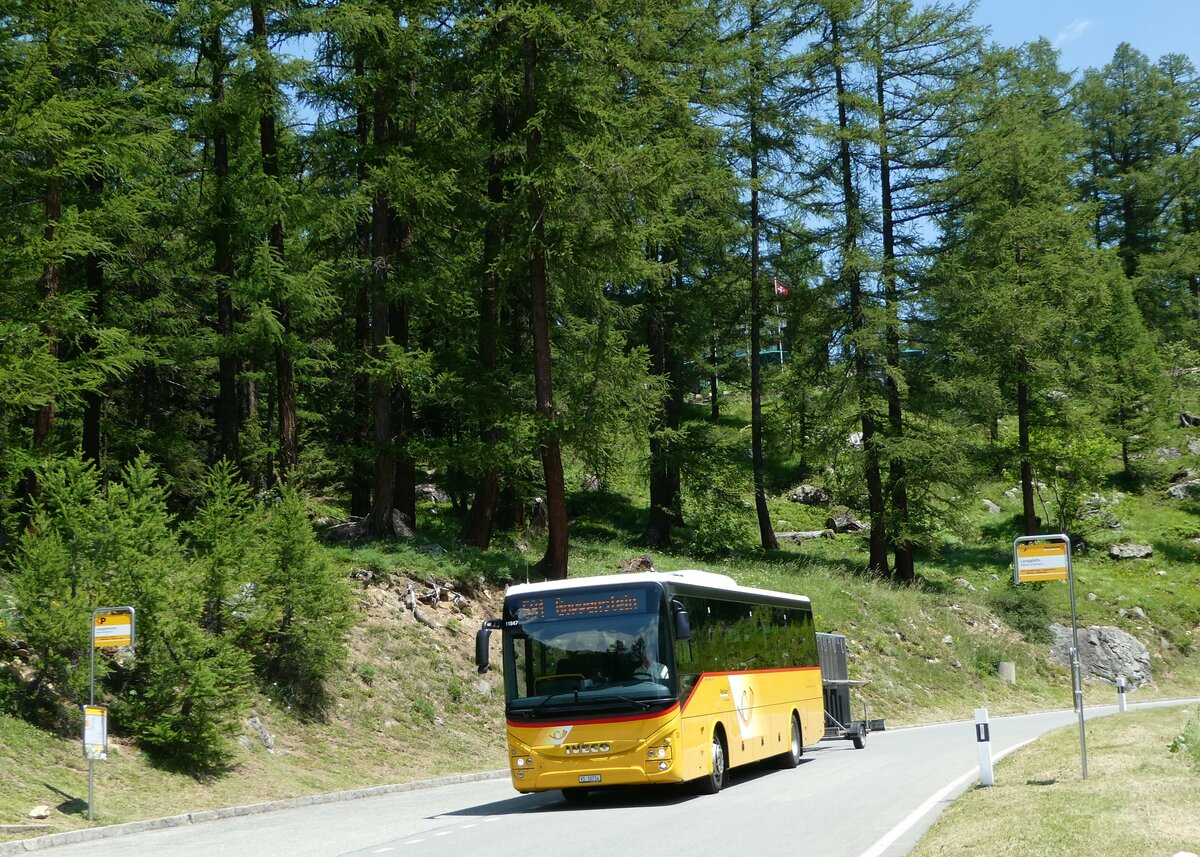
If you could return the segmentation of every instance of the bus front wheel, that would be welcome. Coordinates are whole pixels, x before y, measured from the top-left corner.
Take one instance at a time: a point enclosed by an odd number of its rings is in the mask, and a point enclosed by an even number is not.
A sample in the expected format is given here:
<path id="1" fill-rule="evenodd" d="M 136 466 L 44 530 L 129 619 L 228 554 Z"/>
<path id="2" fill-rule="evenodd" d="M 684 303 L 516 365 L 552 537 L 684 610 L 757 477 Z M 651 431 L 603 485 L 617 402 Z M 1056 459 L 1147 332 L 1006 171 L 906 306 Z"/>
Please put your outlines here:
<path id="1" fill-rule="evenodd" d="M 699 780 L 699 791 L 703 794 L 716 794 L 723 788 L 727 774 L 727 758 L 723 741 L 719 731 L 714 730 L 711 748 L 711 772 Z"/>

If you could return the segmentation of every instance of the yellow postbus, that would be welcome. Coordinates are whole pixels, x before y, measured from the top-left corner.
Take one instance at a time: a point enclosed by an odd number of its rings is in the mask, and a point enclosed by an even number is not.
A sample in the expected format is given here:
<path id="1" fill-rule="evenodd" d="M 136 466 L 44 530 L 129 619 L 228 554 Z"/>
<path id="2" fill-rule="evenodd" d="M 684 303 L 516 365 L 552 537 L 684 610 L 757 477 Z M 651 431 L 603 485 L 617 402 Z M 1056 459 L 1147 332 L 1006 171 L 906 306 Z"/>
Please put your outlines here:
<path id="1" fill-rule="evenodd" d="M 481 672 L 488 670 L 490 630 L 501 630 L 509 759 L 513 784 L 520 793 L 560 789 L 569 801 L 606 786 L 694 781 L 702 792 L 715 793 L 725 785 L 730 768 L 772 758 L 782 767 L 796 767 L 804 750 L 825 735 L 822 684 L 811 604 L 807 597 L 739 586 L 729 576 L 697 571 L 602 576 L 512 586 L 506 593 L 502 618 L 486 621 L 477 638 L 477 662 Z"/>

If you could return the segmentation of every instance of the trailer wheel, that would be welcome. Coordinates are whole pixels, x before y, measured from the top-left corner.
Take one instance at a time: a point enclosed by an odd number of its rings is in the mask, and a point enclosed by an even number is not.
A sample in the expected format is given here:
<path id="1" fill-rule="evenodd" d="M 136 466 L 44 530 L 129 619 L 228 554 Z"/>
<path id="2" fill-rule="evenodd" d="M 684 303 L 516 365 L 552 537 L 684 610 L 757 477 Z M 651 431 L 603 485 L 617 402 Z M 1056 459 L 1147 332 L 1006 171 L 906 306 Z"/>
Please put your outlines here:
<path id="1" fill-rule="evenodd" d="M 853 734 L 851 739 L 855 749 L 863 749 L 865 745 L 865 731 L 860 731 L 854 734 Z"/>

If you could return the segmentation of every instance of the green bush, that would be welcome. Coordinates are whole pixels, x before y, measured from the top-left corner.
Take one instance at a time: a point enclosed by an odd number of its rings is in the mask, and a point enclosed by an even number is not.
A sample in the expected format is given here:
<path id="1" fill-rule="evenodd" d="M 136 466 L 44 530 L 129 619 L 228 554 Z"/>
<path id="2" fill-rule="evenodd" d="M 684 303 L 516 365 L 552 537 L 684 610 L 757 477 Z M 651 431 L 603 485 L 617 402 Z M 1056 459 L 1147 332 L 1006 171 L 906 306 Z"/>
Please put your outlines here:
<path id="1" fill-rule="evenodd" d="M 1193 716 L 1189 720 L 1180 734 L 1172 742 L 1169 746 L 1170 753 L 1178 753 L 1200 767 L 1200 716 Z"/>
<path id="2" fill-rule="evenodd" d="M 1053 638 L 1050 628 L 1054 613 L 1042 593 L 1040 584 L 1022 584 L 1019 590 L 1009 579 L 1007 586 L 991 594 L 989 601 L 993 611 L 1003 618 L 1011 627 L 1021 633 L 1028 642 L 1042 644 L 1050 642 Z"/>

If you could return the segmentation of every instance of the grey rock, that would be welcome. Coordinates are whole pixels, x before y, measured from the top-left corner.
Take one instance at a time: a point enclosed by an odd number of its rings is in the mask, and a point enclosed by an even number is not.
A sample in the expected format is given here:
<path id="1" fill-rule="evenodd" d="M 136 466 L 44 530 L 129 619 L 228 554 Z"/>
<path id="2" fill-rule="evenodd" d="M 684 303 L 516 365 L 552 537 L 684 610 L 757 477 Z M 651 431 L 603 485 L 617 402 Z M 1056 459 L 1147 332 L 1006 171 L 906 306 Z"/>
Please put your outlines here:
<path id="1" fill-rule="evenodd" d="M 1089 592 L 1086 597 L 1089 602 L 1095 602 L 1098 598 L 1097 594 L 1093 592 Z"/>
<path id="2" fill-rule="evenodd" d="M 28 817 L 32 819 L 45 819 L 49 817 L 51 811 L 48 805 L 38 805 L 29 810 Z"/>
<path id="3" fill-rule="evenodd" d="M 1153 556 L 1153 549 L 1150 545 L 1127 544 L 1116 544 L 1109 547 L 1109 554 L 1110 558 L 1118 560 L 1131 559 L 1144 559 Z"/>
<path id="4" fill-rule="evenodd" d="M 966 589 L 969 591 L 976 591 L 975 587 L 970 582 L 965 579 L 960 577 L 953 580 L 953 585 Z"/>
<path id="5" fill-rule="evenodd" d="M 581 481 L 581 489 L 586 492 L 594 492 L 603 491 L 605 487 L 604 481 L 597 474 L 589 474 Z"/>
<path id="6" fill-rule="evenodd" d="M 1001 507 L 989 499 L 985 498 L 980 502 L 989 514 L 1001 514 L 1002 510 Z"/>
<path id="7" fill-rule="evenodd" d="M 1200 480 L 1191 480 L 1170 486 L 1167 490 L 1168 495 L 1175 499 L 1187 499 L 1194 496 L 1200 495 Z"/>
<path id="8" fill-rule="evenodd" d="M 259 741 L 266 749 L 271 750 L 275 749 L 275 738 L 267 729 L 262 721 L 257 714 L 253 714 L 246 722 L 247 727 L 252 731 Z"/>
<path id="9" fill-rule="evenodd" d="M 415 497 L 418 502 L 451 503 L 451 496 L 445 491 L 439 487 L 431 483 L 423 483 L 416 486 L 415 491 Z"/>
<path id="10" fill-rule="evenodd" d="M 446 551 L 443 546 L 437 543 L 432 543 L 418 548 L 419 552 L 430 556 L 439 557 L 445 555 Z"/>
<path id="11" fill-rule="evenodd" d="M 655 565 L 651 556 L 647 554 L 636 557 L 618 564 L 618 568 L 621 573 L 629 573 L 652 572 L 656 571 Z"/>
<path id="12" fill-rule="evenodd" d="M 1134 688 L 1144 686 L 1152 682 L 1152 677 L 1149 653 L 1145 646 L 1133 636 L 1117 628 L 1109 626 L 1091 626 L 1079 632 L 1081 666 L 1084 672 L 1115 684 L 1117 676 L 1124 675 Z M 1070 667 L 1071 629 L 1055 622 L 1050 629 L 1055 637 L 1051 650 L 1054 657 L 1065 666 Z"/>
<path id="13" fill-rule="evenodd" d="M 1154 451 L 1160 462 L 1174 461 L 1179 459 L 1182 455 L 1179 449 L 1172 447 L 1159 447 Z"/>
<path id="14" fill-rule="evenodd" d="M 396 537 L 403 538 L 411 538 L 415 536 L 412 523 L 406 515 L 397 510 L 393 510 L 393 527 Z"/>
<path id="15" fill-rule="evenodd" d="M 1020 494 L 1020 488 L 1011 488 L 1004 491 L 1004 496 L 1009 499 L 1016 499 Z"/>
<path id="16" fill-rule="evenodd" d="M 474 689 L 480 696 L 489 697 L 493 695 L 493 689 L 490 683 L 483 679 L 479 679 L 473 686 Z"/>
<path id="17" fill-rule="evenodd" d="M 953 635 L 945 635 L 942 639 L 942 643 L 948 645 L 953 644 Z"/>
<path id="18" fill-rule="evenodd" d="M 822 488 L 816 486 L 804 484 L 796 487 L 789 493 L 787 498 L 790 502 L 816 506 L 828 504 L 831 499 L 829 492 Z"/>
<path id="19" fill-rule="evenodd" d="M 1200 438 L 1189 438 L 1187 442 L 1188 453 L 1192 455 L 1200 455 Z"/>
<path id="20" fill-rule="evenodd" d="M 1137 618 L 1145 620 L 1148 617 L 1143 608 L 1139 607 L 1134 607 L 1132 611 L 1132 615 Z"/>

